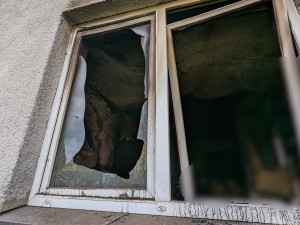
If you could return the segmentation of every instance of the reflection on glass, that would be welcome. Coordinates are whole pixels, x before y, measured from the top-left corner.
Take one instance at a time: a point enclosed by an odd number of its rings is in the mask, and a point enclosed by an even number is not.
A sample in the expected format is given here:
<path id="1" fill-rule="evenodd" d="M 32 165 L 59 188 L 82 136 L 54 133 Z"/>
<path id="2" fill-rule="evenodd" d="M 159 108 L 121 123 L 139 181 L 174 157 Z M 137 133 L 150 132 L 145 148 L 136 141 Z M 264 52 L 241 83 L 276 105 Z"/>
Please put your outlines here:
<path id="1" fill-rule="evenodd" d="M 173 31 L 173 37 L 184 120 L 189 159 L 194 165 L 198 194 L 203 195 L 226 196 L 273 197 L 293 201 L 298 197 L 296 188 L 299 184 L 299 166 L 294 135 L 284 88 L 284 83 L 281 76 L 278 61 L 280 54 L 272 8 L 268 2 L 247 9 L 181 30 Z M 174 136 L 172 141 L 176 141 Z"/>
<path id="2" fill-rule="evenodd" d="M 150 25 L 144 25 L 137 27 L 98 35 L 91 38 L 85 38 L 82 43 L 76 71 L 73 82 L 57 152 L 50 186 L 55 187 L 119 188 L 140 188 L 145 189 L 147 184 L 146 180 L 147 130 L 147 101 L 148 57 Z"/>

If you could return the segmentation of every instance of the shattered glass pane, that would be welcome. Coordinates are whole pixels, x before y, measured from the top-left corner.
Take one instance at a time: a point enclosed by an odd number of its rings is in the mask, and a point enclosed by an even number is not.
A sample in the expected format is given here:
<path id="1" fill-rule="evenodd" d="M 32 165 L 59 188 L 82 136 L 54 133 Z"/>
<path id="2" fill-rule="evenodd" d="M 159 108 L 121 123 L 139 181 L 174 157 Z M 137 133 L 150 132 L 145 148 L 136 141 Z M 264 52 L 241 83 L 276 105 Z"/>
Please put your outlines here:
<path id="1" fill-rule="evenodd" d="M 180 30 L 173 31 L 173 37 L 185 128 L 189 159 L 194 165 L 197 191 L 200 195 L 217 196 L 233 196 L 257 198 L 264 197 L 278 198 L 293 201 L 299 198 L 299 165 L 295 138 L 283 81 L 280 71 L 279 62 L 280 53 L 272 7 L 270 3 L 263 3 L 234 13 Z M 171 142 L 176 141 L 176 137 L 172 136 Z M 181 196 L 174 191 L 174 196 Z"/>
<path id="2" fill-rule="evenodd" d="M 81 44 L 81 49 L 73 82 L 57 152 L 50 187 L 78 187 L 101 188 L 140 188 L 145 189 L 147 184 L 146 179 L 147 170 L 146 166 L 147 144 L 147 113 L 148 73 L 148 53 L 150 38 L 150 24 L 135 27 L 84 38 Z"/>

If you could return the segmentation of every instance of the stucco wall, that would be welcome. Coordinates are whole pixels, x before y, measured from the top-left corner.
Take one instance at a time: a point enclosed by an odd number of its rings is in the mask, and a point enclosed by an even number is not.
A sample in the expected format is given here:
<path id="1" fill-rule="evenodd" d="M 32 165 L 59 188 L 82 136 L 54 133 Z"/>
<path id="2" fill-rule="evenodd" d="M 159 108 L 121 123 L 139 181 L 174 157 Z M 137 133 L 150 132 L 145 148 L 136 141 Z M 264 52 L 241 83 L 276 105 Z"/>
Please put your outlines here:
<path id="1" fill-rule="evenodd" d="M 0 53 L 0 212 L 8 210 L 26 204 L 33 180 L 51 108 L 62 67 L 72 25 L 83 22 L 158 4 L 173 0 L 149 0 L 145 1 L 135 0 L 88 0 L 84 1 L 74 0 L 29 0 L 25 1 L 11 0 L 0 0 L 0 28 L 1 32 Z"/>
<path id="2" fill-rule="evenodd" d="M 0 211 L 2 211 L 25 204 L 31 187 L 42 141 L 50 111 L 53 98 L 62 66 L 63 62 L 65 47 L 68 41 L 69 31 L 67 24 L 60 19 L 60 15 L 67 2 L 66 0 L 52 1 L 43 0 L 39 1 L 31 0 L 24 1 L 10 0 L 4 0 L 0 2 L 0 28 L 1 32 L 0 51 L 0 127 L 1 131 L 0 160 Z M 60 32 L 63 28 L 64 32 Z"/>

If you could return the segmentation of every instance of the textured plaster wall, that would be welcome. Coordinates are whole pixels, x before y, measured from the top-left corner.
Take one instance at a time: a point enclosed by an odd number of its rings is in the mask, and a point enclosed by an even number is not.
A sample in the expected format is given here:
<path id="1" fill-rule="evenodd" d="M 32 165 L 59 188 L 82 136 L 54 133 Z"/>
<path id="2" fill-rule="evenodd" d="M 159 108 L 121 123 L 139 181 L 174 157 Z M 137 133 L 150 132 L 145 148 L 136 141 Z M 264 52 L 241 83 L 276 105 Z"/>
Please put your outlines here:
<path id="1" fill-rule="evenodd" d="M 60 19 L 60 15 L 67 2 L 64 0 L 55 1 L 41 0 L 37 1 L 33 0 L 22 1 L 14 0 L 0 0 L 0 28 L 1 32 L 0 51 L 0 168 L 0 211 L 4 211 L 18 206 L 26 204 L 28 195 L 31 187 L 39 155 L 48 118 L 50 113 L 51 105 L 56 88 L 64 57 L 64 53 L 69 37 L 69 29 L 66 22 Z"/>

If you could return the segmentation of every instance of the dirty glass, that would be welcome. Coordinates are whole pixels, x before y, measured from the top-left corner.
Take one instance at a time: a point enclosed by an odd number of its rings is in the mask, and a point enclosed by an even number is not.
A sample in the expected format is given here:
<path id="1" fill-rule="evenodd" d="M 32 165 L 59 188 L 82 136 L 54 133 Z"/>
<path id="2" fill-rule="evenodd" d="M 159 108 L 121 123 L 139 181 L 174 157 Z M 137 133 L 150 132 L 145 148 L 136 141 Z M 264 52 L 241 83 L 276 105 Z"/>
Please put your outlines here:
<path id="1" fill-rule="evenodd" d="M 204 13 L 236 2 L 241 1 L 239 0 L 216 0 L 212 1 L 208 0 L 209 1 L 203 1 L 197 4 L 189 5 L 189 6 L 172 9 L 167 11 L 167 22 L 168 24 L 172 23 L 189 18 Z"/>
<path id="2" fill-rule="evenodd" d="M 189 160 L 194 165 L 196 188 L 199 195 L 212 196 L 235 196 L 255 198 L 266 197 L 278 198 L 293 201 L 298 199 L 297 187 L 299 187 L 299 165 L 296 147 L 296 143 L 283 80 L 279 64 L 280 53 L 272 7 L 271 3 L 263 3 L 246 9 L 180 30 L 172 31 L 173 38 L 185 129 Z M 182 198 L 176 180 L 172 180 L 174 186 L 173 197 L 178 199 Z M 176 141 L 176 136 L 171 134 L 171 143 Z M 171 144 L 172 148 L 177 148 L 176 144 Z M 178 167 L 174 166 L 175 175 Z"/>
<path id="3" fill-rule="evenodd" d="M 76 187 L 99 188 L 138 188 L 145 189 L 147 185 L 147 168 L 146 163 L 147 147 L 147 114 L 148 72 L 148 52 L 150 40 L 150 24 L 134 27 L 83 38 L 80 48 L 79 57 L 61 133 L 50 184 L 51 187 Z"/>

